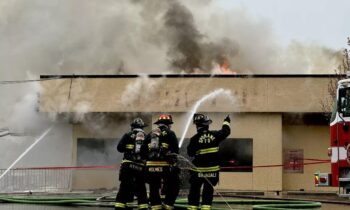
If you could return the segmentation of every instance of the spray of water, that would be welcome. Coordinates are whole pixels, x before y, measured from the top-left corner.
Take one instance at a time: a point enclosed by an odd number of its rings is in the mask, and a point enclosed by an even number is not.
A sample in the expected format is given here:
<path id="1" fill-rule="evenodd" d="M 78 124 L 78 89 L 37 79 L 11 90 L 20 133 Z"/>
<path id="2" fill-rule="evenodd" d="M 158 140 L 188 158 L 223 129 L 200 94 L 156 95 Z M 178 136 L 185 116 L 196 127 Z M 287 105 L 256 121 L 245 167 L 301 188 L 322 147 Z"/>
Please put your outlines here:
<path id="1" fill-rule="evenodd" d="M 216 90 L 204 96 L 199 100 L 196 102 L 188 116 L 187 122 L 186 122 L 184 131 L 179 142 L 179 147 L 181 148 L 182 145 L 185 137 L 189 128 L 193 115 L 195 114 L 202 103 L 206 101 L 214 98 L 218 96 L 219 95 L 224 95 L 228 96 L 228 100 L 229 98 L 232 103 L 233 101 L 233 99 L 230 91 L 229 90 L 225 90 L 221 88 Z"/>
<path id="2" fill-rule="evenodd" d="M 184 162 L 188 164 L 191 169 L 195 169 L 196 167 L 190 160 L 185 157 L 181 155 L 173 153 L 177 156 L 179 160 L 183 160 Z M 229 209 L 233 209 L 232 208 L 224 197 L 225 196 L 220 195 L 222 194 L 218 192 L 214 187 L 208 178 L 204 177 L 207 182 L 212 186 L 216 194 L 218 194 L 229 208 Z"/>
<path id="3" fill-rule="evenodd" d="M 0 182 L 2 178 L 17 164 L 31 149 L 37 144 L 50 132 L 53 127 L 51 127 L 47 129 L 40 137 L 35 140 L 33 144 L 28 147 L 16 160 L 9 166 L 5 172 L 1 174 L 0 178 Z"/>

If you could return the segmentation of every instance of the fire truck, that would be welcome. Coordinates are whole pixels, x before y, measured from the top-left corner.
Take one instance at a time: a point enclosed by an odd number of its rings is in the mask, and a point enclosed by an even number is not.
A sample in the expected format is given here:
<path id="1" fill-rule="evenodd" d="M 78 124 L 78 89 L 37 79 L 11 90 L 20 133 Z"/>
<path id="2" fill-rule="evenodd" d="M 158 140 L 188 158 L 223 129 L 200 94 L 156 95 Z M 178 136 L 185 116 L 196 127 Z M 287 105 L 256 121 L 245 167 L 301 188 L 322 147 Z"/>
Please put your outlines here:
<path id="1" fill-rule="evenodd" d="M 350 79 L 348 78 L 338 81 L 336 97 L 336 101 L 332 115 L 330 125 L 330 146 L 328 149 L 328 154 L 330 158 L 331 166 L 331 173 L 315 173 L 315 186 L 328 186 L 339 187 L 339 195 L 342 196 L 350 197 Z"/>

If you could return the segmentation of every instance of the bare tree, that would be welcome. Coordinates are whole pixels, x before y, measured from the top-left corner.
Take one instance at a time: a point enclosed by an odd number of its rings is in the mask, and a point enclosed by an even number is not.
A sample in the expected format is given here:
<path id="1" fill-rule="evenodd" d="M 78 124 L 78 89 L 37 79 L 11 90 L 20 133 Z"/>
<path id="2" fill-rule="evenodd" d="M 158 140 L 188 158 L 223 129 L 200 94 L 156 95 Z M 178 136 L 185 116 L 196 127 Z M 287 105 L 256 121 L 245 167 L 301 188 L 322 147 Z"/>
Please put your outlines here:
<path id="1" fill-rule="evenodd" d="M 343 57 L 342 62 L 334 71 L 336 76 L 335 77 L 331 77 L 328 84 L 328 97 L 321 99 L 320 104 L 326 118 L 330 119 L 331 116 L 331 112 L 334 107 L 334 104 L 336 100 L 336 96 L 337 86 L 338 81 L 345 78 L 348 71 L 350 71 L 350 59 L 349 61 L 350 54 L 350 50 L 346 48 L 343 51 Z M 350 45 L 350 37 L 348 37 L 347 44 L 349 47 Z"/>

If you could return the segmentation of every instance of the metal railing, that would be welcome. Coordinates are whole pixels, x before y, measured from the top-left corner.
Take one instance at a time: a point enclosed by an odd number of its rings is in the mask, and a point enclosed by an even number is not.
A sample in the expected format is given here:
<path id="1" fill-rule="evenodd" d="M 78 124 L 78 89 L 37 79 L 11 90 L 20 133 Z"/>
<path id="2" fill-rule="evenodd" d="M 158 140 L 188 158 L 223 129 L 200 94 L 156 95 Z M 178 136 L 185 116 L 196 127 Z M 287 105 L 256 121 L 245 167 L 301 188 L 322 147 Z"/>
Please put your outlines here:
<path id="1" fill-rule="evenodd" d="M 50 191 L 69 191 L 71 186 L 72 172 L 71 170 L 65 170 L 59 169 L 55 170 L 49 169 L 34 169 L 28 168 L 30 169 L 13 169 L 8 172 L 0 181 L 0 192 L 3 193 L 12 192 L 35 191 L 45 192 Z M 0 174 L 4 173 L 6 169 L 0 169 Z"/>

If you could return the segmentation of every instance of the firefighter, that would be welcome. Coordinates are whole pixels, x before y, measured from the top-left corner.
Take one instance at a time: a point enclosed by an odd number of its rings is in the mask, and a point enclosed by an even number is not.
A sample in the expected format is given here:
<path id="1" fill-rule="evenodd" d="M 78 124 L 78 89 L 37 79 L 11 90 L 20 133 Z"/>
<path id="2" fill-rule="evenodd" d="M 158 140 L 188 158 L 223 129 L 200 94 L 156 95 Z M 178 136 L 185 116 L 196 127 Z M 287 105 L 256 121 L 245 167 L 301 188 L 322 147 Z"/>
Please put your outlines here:
<path id="1" fill-rule="evenodd" d="M 145 185 L 144 170 L 144 161 L 142 160 L 141 151 L 142 144 L 144 143 L 146 134 L 143 129 L 146 125 L 141 118 L 135 118 L 130 125 L 131 127 L 131 131 L 125 134 L 120 141 L 117 147 L 117 150 L 122 153 L 124 153 L 119 175 L 120 185 L 118 193 L 116 197 L 115 209 L 132 209 L 131 204 L 133 201 L 134 195 L 136 194 L 138 201 L 138 209 L 148 209 L 148 201 L 146 189 Z"/>
<path id="2" fill-rule="evenodd" d="M 193 118 L 193 122 L 196 126 L 197 132 L 190 140 L 190 142 L 187 148 L 187 152 L 190 157 L 195 157 L 192 161 L 194 168 L 191 169 L 190 174 L 190 191 L 188 197 L 189 210 L 194 210 L 199 208 L 200 200 L 200 190 L 203 184 L 201 210 L 210 210 L 212 205 L 214 186 L 219 182 L 219 157 L 218 153 L 219 149 L 219 143 L 227 137 L 230 133 L 230 116 L 225 117 L 221 130 L 215 131 L 209 130 L 209 125 L 213 122 L 208 116 L 201 114 L 195 114 Z"/>
<path id="3" fill-rule="evenodd" d="M 145 154 L 146 162 L 147 179 L 149 184 L 150 194 L 150 199 L 149 199 L 152 210 L 165 209 L 172 209 L 179 191 L 179 174 L 180 170 L 176 165 L 177 159 L 176 155 L 179 151 L 178 142 L 176 135 L 170 128 L 173 123 L 171 115 L 161 114 L 155 124 L 158 126 L 146 137 L 146 141 L 143 147 L 143 154 Z M 165 195 L 163 206 L 160 195 L 160 189 L 163 183 Z"/>

